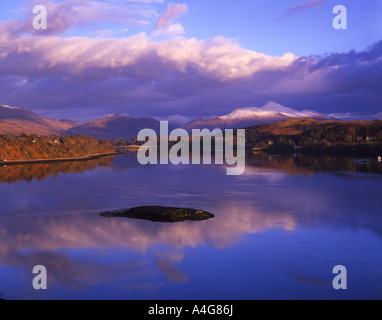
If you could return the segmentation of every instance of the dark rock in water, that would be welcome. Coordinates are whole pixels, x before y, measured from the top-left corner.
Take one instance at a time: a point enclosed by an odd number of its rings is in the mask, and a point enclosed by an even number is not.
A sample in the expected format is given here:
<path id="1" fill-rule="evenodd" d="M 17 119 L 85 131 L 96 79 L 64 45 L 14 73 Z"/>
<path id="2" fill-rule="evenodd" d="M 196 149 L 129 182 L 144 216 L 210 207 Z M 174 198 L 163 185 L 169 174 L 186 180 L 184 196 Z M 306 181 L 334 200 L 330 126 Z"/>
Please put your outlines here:
<path id="1" fill-rule="evenodd" d="M 101 216 L 106 217 L 122 217 L 127 218 L 147 220 L 155 222 L 171 222 L 194 221 L 198 221 L 210 219 L 216 217 L 210 213 L 205 211 L 185 208 L 166 207 L 156 206 L 143 206 L 129 209 L 118 210 L 118 211 L 100 213 Z"/>

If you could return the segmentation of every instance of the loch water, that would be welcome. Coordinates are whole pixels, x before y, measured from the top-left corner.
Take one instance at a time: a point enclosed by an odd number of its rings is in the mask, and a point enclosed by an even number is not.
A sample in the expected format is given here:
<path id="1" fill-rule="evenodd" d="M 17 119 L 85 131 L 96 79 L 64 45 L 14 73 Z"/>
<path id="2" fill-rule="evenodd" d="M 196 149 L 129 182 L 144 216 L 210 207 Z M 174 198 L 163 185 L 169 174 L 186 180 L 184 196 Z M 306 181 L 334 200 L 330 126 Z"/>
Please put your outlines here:
<path id="1" fill-rule="evenodd" d="M 382 299 L 382 165 L 377 159 L 334 156 L 282 156 L 262 154 L 247 155 L 245 174 L 238 176 L 226 176 L 226 167 L 219 165 L 167 165 L 141 166 L 132 153 L 118 156 L 79 162 L 40 164 L 0 167 L 0 292 L 5 299 L 242 299 Z M 204 210 L 214 214 L 215 218 L 204 221 L 172 223 L 162 223 L 124 218 L 107 218 L 100 216 L 101 212 L 145 205 L 181 207 Z M 48 290 L 35 290 L 32 285 L 34 275 L 32 270 L 38 264 L 47 268 Z M 347 290 L 334 290 L 332 283 L 334 278 L 333 269 L 338 264 L 347 268 Z"/>

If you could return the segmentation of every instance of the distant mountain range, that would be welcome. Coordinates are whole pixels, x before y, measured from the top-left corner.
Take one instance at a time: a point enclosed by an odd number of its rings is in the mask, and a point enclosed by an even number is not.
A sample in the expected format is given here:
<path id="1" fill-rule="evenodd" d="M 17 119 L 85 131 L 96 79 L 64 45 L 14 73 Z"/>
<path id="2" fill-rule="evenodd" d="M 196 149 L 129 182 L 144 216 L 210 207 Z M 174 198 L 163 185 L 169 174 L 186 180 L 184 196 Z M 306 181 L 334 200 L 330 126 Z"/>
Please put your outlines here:
<path id="1" fill-rule="evenodd" d="M 50 135 L 77 135 L 82 134 L 86 136 L 92 136 L 98 139 L 103 139 L 110 140 L 122 138 L 126 139 L 135 137 L 141 129 L 149 128 L 159 133 L 159 120 L 151 118 L 137 118 L 126 115 L 116 115 L 82 124 L 72 120 L 52 120 L 43 118 L 32 112 L 26 109 L 0 105 L 0 133 L 11 134 L 17 135 L 23 133 L 29 134 Z M 291 119 L 311 118 L 317 120 L 334 120 L 334 119 L 310 110 L 299 111 L 285 107 L 277 103 L 271 101 L 262 107 L 240 108 L 227 115 L 204 118 L 197 119 L 183 125 L 183 128 L 191 132 L 192 129 L 212 129 L 217 128 L 224 129 L 228 128 L 232 129 L 245 128 L 260 124 L 269 124 L 286 120 Z"/>
<path id="2" fill-rule="evenodd" d="M 12 107 L 4 105 L 0 105 L 0 134 L 7 134 L 20 135 L 21 133 L 32 134 L 36 134 L 44 136 L 63 135 L 78 135 L 82 134 L 86 136 L 92 136 L 98 139 L 113 140 L 113 139 L 126 138 L 134 138 L 141 129 L 150 128 L 159 133 L 160 121 L 150 118 L 136 118 L 125 115 L 116 115 L 82 124 L 75 121 L 66 119 L 60 120 L 56 120 L 46 119 L 26 109 L 17 107 Z"/>
<path id="3" fill-rule="evenodd" d="M 121 138 L 135 138 L 140 130 L 148 128 L 153 130 L 159 134 L 160 125 L 160 121 L 150 118 L 136 118 L 125 115 L 114 115 L 109 117 L 98 120 L 92 121 L 82 125 L 70 128 L 67 132 L 68 135 L 77 135 L 82 134 L 86 136 L 92 136 L 98 139 L 113 140 Z"/>
<path id="4" fill-rule="evenodd" d="M 285 107 L 277 103 L 271 101 L 262 107 L 258 108 L 257 107 L 241 108 L 235 110 L 230 114 L 222 116 L 216 116 L 208 118 L 201 118 L 190 122 L 182 127 L 190 132 L 193 129 L 201 129 L 205 128 L 209 129 L 218 128 L 225 129 L 227 128 L 232 129 L 245 128 L 260 124 L 267 124 L 279 122 L 290 119 L 309 118 L 316 120 L 336 120 L 331 118 L 310 110 L 299 111 Z"/>

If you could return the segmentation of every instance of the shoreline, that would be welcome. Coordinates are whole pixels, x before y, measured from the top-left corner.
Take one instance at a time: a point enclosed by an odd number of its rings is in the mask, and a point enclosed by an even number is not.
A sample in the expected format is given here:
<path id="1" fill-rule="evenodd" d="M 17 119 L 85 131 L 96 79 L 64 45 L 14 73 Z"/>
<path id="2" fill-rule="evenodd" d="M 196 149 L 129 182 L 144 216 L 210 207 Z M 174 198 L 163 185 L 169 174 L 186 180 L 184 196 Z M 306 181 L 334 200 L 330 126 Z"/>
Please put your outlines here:
<path id="1" fill-rule="evenodd" d="M 85 161 L 97 159 L 104 157 L 110 156 L 121 155 L 121 153 L 119 152 L 115 152 L 113 153 L 97 154 L 88 156 L 69 158 L 51 158 L 41 159 L 19 160 L 11 160 L 4 162 L 0 162 L 0 167 L 11 165 L 24 165 L 28 164 L 47 163 L 65 162 L 80 161 Z"/>
<path id="2" fill-rule="evenodd" d="M 133 150 L 138 149 L 142 146 L 136 145 L 130 145 L 128 146 L 122 146 L 116 147 L 116 149 L 120 149 L 124 150 L 128 149 Z"/>

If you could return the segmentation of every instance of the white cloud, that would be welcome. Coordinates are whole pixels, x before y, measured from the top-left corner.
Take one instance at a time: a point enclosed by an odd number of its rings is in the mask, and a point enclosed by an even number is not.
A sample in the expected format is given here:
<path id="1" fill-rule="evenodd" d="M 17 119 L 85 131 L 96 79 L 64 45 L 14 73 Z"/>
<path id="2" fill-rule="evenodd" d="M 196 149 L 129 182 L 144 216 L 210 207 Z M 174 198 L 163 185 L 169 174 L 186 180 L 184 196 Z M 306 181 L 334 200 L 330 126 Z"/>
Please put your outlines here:
<path id="1" fill-rule="evenodd" d="M 173 24 L 154 30 L 151 34 L 151 36 L 155 37 L 160 36 L 169 36 L 171 37 L 183 34 L 185 33 L 185 31 L 182 25 L 178 23 L 174 24 Z"/>
<path id="2" fill-rule="evenodd" d="M 18 74 L 29 77 L 38 75 L 43 76 L 53 75 L 60 77 L 106 77 L 113 74 L 120 76 L 159 77 L 165 72 L 176 72 L 184 73 L 190 68 L 198 75 L 213 79 L 226 80 L 249 76 L 256 72 L 267 70 L 280 70 L 292 64 L 296 57 L 292 56 L 273 57 L 242 48 L 232 40 L 222 37 L 216 37 L 210 40 L 200 40 L 177 37 L 164 41 L 154 41 L 144 33 L 139 34 L 126 38 L 113 38 L 109 39 L 81 37 L 64 38 L 51 36 L 37 37 L 14 36 L 6 32 L 7 25 L 0 24 L 0 46 L 5 54 L 0 57 L 0 73 Z M 172 31 L 177 32 L 181 31 L 181 26 L 177 26 Z"/>

